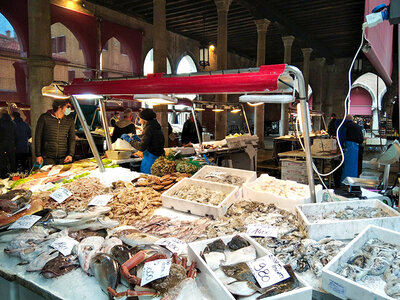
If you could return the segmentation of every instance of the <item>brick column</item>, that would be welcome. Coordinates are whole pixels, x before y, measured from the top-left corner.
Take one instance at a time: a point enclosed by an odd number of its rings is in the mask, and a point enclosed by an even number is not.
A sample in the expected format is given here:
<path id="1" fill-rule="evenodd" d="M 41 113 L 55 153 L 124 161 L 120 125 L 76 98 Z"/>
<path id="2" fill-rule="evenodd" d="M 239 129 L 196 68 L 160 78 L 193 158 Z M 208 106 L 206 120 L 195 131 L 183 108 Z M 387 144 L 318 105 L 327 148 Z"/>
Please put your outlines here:
<path id="1" fill-rule="evenodd" d="M 284 135 L 288 134 L 289 128 L 289 105 L 287 104 L 282 104 L 281 107 L 281 114 L 280 131 L 280 135 Z M 291 64 L 291 50 L 293 42 L 295 38 L 294 36 L 283 36 L 282 40 L 284 44 L 284 63 L 287 64 Z"/>
<path id="2" fill-rule="evenodd" d="M 167 67 L 166 63 L 167 55 L 167 42 L 166 19 L 166 0 L 153 0 L 153 16 L 154 14 L 153 23 L 153 49 L 154 69 L 154 73 L 167 73 Z M 165 142 L 165 147 L 168 147 L 168 105 L 159 105 L 155 107 L 155 111 L 161 115 L 161 126 L 163 131 Z"/>
<path id="3" fill-rule="evenodd" d="M 227 69 L 227 38 L 228 26 L 227 22 L 229 7 L 232 1 L 233 0 L 214 0 L 217 8 L 218 14 L 218 24 L 217 47 L 217 69 L 222 70 Z M 215 140 L 221 140 L 225 138 L 227 129 L 227 111 L 215 113 Z M 216 95 L 216 102 L 227 103 L 227 94 L 222 95 Z"/>
<path id="4" fill-rule="evenodd" d="M 271 22 L 267 19 L 260 19 L 255 21 L 257 28 L 258 37 L 257 56 L 257 66 L 261 66 L 265 64 L 266 48 L 266 35 L 268 27 Z M 259 139 L 259 148 L 264 149 L 264 104 L 255 107 L 255 118 L 254 122 L 255 128 L 255 133 Z"/>
<path id="5" fill-rule="evenodd" d="M 28 79 L 29 81 L 29 96 L 31 109 L 30 113 L 32 132 L 33 137 L 34 135 L 37 121 L 40 115 L 50 109 L 53 101 L 53 99 L 48 97 L 43 97 L 41 93 L 43 86 L 49 85 L 53 80 L 54 61 L 52 59 L 50 8 L 50 4 L 49 0 L 29 0 L 28 5 L 29 44 L 29 53 L 27 61 L 29 73 Z"/>

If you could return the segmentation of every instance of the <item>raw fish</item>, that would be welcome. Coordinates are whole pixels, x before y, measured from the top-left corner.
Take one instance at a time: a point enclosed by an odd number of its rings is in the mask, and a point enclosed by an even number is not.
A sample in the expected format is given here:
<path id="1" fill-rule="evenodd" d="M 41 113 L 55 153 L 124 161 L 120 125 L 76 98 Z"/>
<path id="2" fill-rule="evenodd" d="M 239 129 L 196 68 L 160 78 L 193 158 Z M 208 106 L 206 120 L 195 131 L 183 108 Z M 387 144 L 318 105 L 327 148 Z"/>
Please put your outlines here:
<path id="1" fill-rule="evenodd" d="M 76 248 L 76 253 L 78 256 L 79 262 L 81 266 L 81 267 L 87 274 L 89 271 L 89 267 L 91 259 L 96 253 L 100 252 L 101 249 L 104 241 L 104 237 L 95 236 L 91 236 L 93 237 L 88 237 L 82 240 Z"/>
<path id="2" fill-rule="evenodd" d="M 115 290 L 117 286 L 119 277 L 118 279 L 119 272 L 118 263 L 107 254 L 103 253 L 98 253 L 91 258 L 90 265 L 90 270 L 91 274 L 93 274 L 100 284 L 102 291 L 108 294 L 107 287 L 110 287 Z"/>

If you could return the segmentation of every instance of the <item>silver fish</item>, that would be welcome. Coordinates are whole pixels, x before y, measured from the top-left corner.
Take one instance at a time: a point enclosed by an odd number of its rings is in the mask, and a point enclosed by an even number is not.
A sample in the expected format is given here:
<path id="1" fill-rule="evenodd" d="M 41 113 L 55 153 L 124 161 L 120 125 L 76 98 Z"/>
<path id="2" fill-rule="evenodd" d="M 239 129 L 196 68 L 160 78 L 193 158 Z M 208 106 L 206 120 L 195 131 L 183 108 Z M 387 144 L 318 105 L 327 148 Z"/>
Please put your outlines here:
<path id="1" fill-rule="evenodd" d="M 59 252 L 58 251 L 51 248 L 48 248 L 48 251 L 46 251 L 42 253 L 36 258 L 30 262 L 27 266 L 27 271 L 30 272 L 38 271 L 42 270 L 46 263 L 51 260 L 56 258 L 59 254 Z"/>
<path id="2" fill-rule="evenodd" d="M 119 271 L 118 264 L 112 257 L 107 254 L 103 253 L 98 253 L 91 258 L 90 265 L 90 270 L 91 274 L 93 274 L 100 284 L 101 288 L 104 293 L 108 294 L 107 287 L 110 287 L 115 290 L 117 286 L 119 279 Z"/>

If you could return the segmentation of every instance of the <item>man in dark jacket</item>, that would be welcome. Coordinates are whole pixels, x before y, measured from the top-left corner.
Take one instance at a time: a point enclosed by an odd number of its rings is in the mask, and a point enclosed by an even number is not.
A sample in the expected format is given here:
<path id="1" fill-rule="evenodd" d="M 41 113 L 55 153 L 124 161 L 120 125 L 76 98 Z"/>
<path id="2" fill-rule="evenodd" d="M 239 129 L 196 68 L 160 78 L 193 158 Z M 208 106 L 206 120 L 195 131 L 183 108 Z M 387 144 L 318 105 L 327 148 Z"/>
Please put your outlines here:
<path id="1" fill-rule="evenodd" d="M 143 152 L 143 159 L 141 165 L 140 172 L 150 174 L 151 167 L 156 159 L 160 156 L 164 154 L 164 136 L 160 125 L 156 119 L 156 115 L 153 110 L 149 109 L 144 109 L 139 113 L 140 123 L 144 128 L 142 137 L 140 141 L 138 141 L 135 135 L 135 139 L 130 138 L 127 134 L 123 135 L 122 138 L 128 141 L 132 146 L 138 150 Z"/>
<path id="2" fill-rule="evenodd" d="M 12 118 L 16 125 L 16 157 L 17 165 L 21 165 L 23 170 L 29 170 L 29 163 L 30 149 L 28 141 L 31 137 L 31 129 L 29 125 L 20 117 L 20 113 L 17 111 L 12 112 Z"/>
<path id="3" fill-rule="evenodd" d="M 335 123 L 337 119 L 335 113 L 332 113 L 330 119 L 331 117 L 331 120 L 328 126 L 328 127 L 327 131 L 330 137 L 332 137 L 336 136 L 336 127 Z"/>
<path id="4" fill-rule="evenodd" d="M 130 110 L 129 108 L 124 111 L 123 115 L 124 119 L 119 121 L 115 123 L 114 130 L 112 137 L 112 143 L 114 143 L 117 139 L 121 137 L 122 134 L 136 134 L 136 128 L 133 122 L 132 121 L 133 117 L 133 113 L 131 109 Z"/>
<path id="5" fill-rule="evenodd" d="M 182 145 L 186 145 L 191 143 L 193 144 L 197 144 L 200 142 L 199 141 L 196 128 L 196 124 L 194 123 L 194 119 L 192 114 L 191 114 L 184 124 L 181 137 Z M 198 126 L 200 137 L 201 139 L 202 132 L 202 128 L 200 122 L 199 122 L 196 117 L 196 121 Z"/>
<path id="6" fill-rule="evenodd" d="M 75 151 L 75 128 L 74 119 L 69 115 L 71 112 L 71 105 L 69 100 L 54 100 L 53 105 L 53 109 L 41 115 L 36 126 L 35 139 L 35 151 L 37 163 L 52 164 L 60 164 L 72 162 Z"/>
<path id="7" fill-rule="evenodd" d="M 2 108 L 0 111 L 0 174 L 1 178 L 7 177 L 7 173 L 15 172 L 15 162 L 16 130 L 16 125 L 12 120 L 6 109 Z"/>

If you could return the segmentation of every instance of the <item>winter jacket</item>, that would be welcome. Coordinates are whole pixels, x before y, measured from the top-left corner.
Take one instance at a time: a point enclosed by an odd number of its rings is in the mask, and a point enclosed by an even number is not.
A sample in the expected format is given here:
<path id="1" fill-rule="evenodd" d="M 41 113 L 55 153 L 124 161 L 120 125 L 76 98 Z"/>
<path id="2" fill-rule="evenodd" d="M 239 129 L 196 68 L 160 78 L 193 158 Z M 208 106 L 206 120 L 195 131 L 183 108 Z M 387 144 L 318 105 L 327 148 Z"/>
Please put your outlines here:
<path id="1" fill-rule="evenodd" d="M 16 125 L 16 153 L 29 153 L 29 145 L 28 141 L 31 137 L 31 130 L 30 126 L 21 118 L 19 117 L 14 119 L 14 121 Z"/>
<path id="2" fill-rule="evenodd" d="M 112 137 L 112 142 L 114 143 L 117 139 L 121 137 L 122 134 L 130 134 L 128 133 L 136 134 L 136 128 L 134 124 L 129 120 L 124 119 L 115 123 L 114 131 Z"/>
<path id="3" fill-rule="evenodd" d="M 152 154 L 156 156 L 164 155 L 164 136 L 160 124 L 154 119 L 147 122 L 144 127 L 142 138 L 140 142 L 135 141 L 131 141 L 131 145 L 138 150 L 144 152 L 142 151 L 148 150 Z"/>
<path id="4" fill-rule="evenodd" d="M 5 151 L 9 151 L 10 147 L 15 147 L 16 139 L 16 125 L 9 115 L 5 114 L 0 117 L 0 151 L 4 152 Z"/>
<path id="5" fill-rule="evenodd" d="M 37 157 L 42 156 L 50 158 L 63 158 L 67 156 L 73 156 L 75 152 L 75 126 L 73 116 L 65 116 L 61 119 L 57 118 L 51 110 L 41 115 L 37 123 L 35 135 L 35 152 Z"/>

